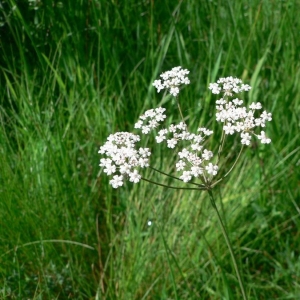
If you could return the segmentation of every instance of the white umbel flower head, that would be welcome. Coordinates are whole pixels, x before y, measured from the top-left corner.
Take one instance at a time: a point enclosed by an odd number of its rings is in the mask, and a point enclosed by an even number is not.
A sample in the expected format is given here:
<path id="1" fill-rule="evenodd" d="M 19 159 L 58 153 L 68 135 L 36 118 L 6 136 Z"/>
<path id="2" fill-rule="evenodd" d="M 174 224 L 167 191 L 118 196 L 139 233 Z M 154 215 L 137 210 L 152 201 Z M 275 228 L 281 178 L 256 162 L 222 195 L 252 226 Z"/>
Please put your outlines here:
<path id="1" fill-rule="evenodd" d="M 153 109 L 147 110 L 144 114 L 140 116 L 138 122 L 133 126 L 137 129 L 141 129 L 141 130 L 143 134 L 147 134 L 152 130 L 159 126 L 162 121 L 167 117 L 164 113 L 166 109 L 161 107 Z"/>
<path id="2" fill-rule="evenodd" d="M 163 79 L 155 80 L 153 83 L 153 85 L 157 90 L 159 92 L 164 89 L 170 90 L 169 91 L 172 96 L 177 97 L 180 91 L 180 86 L 189 84 L 191 82 L 190 81 L 186 75 L 190 72 L 186 69 L 181 69 L 183 68 L 179 66 L 171 69 L 171 70 L 161 74 L 160 77 Z"/>
<path id="3" fill-rule="evenodd" d="M 239 133 L 241 138 L 241 144 L 249 146 L 251 141 L 251 135 L 255 135 L 263 143 L 271 143 L 270 139 L 266 137 L 264 131 L 262 131 L 261 135 L 256 135 L 255 130 L 256 127 L 265 127 L 267 122 L 272 121 L 272 114 L 265 111 L 258 116 L 255 117 L 262 108 L 262 104 L 259 102 L 250 104 L 248 109 L 243 105 L 243 101 L 237 98 L 232 100 L 229 99 L 233 94 L 245 91 L 249 91 L 251 88 L 248 84 L 243 84 L 241 79 L 231 77 L 221 78 L 215 83 L 211 83 L 208 88 L 215 94 L 223 93 L 224 95 L 222 98 L 216 101 L 216 121 L 223 123 L 223 127 L 224 133 L 232 135 L 235 133 Z"/>
<path id="4" fill-rule="evenodd" d="M 179 147 L 179 144 L 183 143 L 187 144 L 187 147 L 180 148 L 182 149 L 178 151 L 178 155 L 179 159 L 176 164 L 176 170 L 182 172 L 182 174 L 179 178 L 185 182 L 189 182 L 194 178 L 198 178 L 203 176 L 207 177 L 208 174 L 209 177 L 217 175 L 218 168 L 217 166 L 209 167 L 207 170 L 206 166 L 213 165 L 209 162 L 213 157 L 213 152 L 203 148 L 203 142 L 205 141 L 205 137 L 210 135 L 214 132 L 202 127 L 197 129 L 198 134 L 191 133 L 189 132 L 186 124 L 182 122 L 178 124 L 171 124 L 168 128 L 160 130 L 156 138 L 156 142 L 159 143 L 165 142 L 168 148 L 174 149 Z"/>
<path id="5" fill-rule="evenodd" d="M 243 84 L 241 79 L 235 78 L 231 76 L 225 78 L 221 78 L 216 82 L 218 83 L 210 83 L 209 88 L 212 92 L 214 94 L 218 94 L 222 92 L 224 92 L 225 97 L 226 96 L 232 96 L 234 92 L 235 93 L 239 93 L 244 91 L 248 91 L 252 88 L 249 85 L 245 84 Z"/>
<path id="6" fill-rule="evenodd" d="M 131 182 L 135 183 L 140 182 L 141 176 L 138 172 L 138 168 L 144 168 L 149 166 L 149 158 L 151 154 L 150 150 L 147 148 L 139 148 L 139 150 L 135 150 L 135 144 L 140 141 L 140 137 L 131 133 L 127 132 L 119 132 L 110 135 L 104 145 L 100 147 L 99 153 L 108 157 L 109 158 L 102 158 L 100 161 L 100 166 L 104 168 L 104 172 L 108 175 L 112 175 L 118 173 L 121 175 L 114 175 L 112 180 L 109 181 L 113 188 L 117 188 L 123 185 L 124 180 L 128 178 Z"/>

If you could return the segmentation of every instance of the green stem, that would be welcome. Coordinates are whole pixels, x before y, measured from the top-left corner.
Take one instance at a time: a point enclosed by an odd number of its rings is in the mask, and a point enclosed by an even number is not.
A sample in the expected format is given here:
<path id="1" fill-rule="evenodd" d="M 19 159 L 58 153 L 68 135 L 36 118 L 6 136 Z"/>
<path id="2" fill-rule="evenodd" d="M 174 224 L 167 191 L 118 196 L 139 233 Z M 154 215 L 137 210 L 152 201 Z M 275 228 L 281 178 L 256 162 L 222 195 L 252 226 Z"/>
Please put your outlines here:
<path id="1" fill-rule="evenodd" d="M 207 188 L 200 185 L 199 186 L 194 188 L 190 188 L 180 187 L 170 186 L 163 184 L 147 179 L 143 177 L 141 177 L 141 179 L 147 182 L 160 186 L 172 189 L 183 190 L 207 190 Z"/>
<path id="2" fill-rule="evenodd" d="M 179 178 L 172 175 L 159 170 L 153 167 L 149 166 L 149 168 L 159 173 L 174 179 L 178 180 L 182 182 L 183 181 Z M 196 185 L 198 187 L 205 187 L 205 185 L 196 183 L 194 182 L 186 182 L 189 184 Z"/>
<path id="3" fill-rule="evenodd" d="M 183 123 L 185 124 L 184 118 L 182 113 L 180 105 L 178 99 L 178 97 L 176 97 L 177 104 L 180 115 Z"/>
<path id="4" fill-rule="evenodd" d="M 223 149 L 225 139 L 226 135 L 225 136 L 225 132 L 223 129 L 222 134 L 219 147 L 218 152 L 218 156 L 217 163 L 216 162 L 217 166 L 220 160 L 221 153 Z"/>
<path id="5" fill-rule="evenodd" d="M 212 188 L 220 182 L 226 177 L 229 175 L 236 165 L 239 159 L 244 148 L 244 146 L 243 144 L 238 155 L 234 163 L 230 169 L 223 177 L 212 184 L 209 186 Z"/>
<path id="6" fill-rule="evenodd" d="M 231 255 L 232 261 L 236 272 L 240 287 L 243 297 L 244 300 L 247 300 L 247 298 L 243 284 L 238 266 L 233 251 L 227 232 L 223 223 L 219 212 L 214 199 L 213 194 L 211 190 L 208 190 L 209 195 L 210 197 L 211 203 L 213 207 L 216 212 L 220 226 L 228 248 Z"/>

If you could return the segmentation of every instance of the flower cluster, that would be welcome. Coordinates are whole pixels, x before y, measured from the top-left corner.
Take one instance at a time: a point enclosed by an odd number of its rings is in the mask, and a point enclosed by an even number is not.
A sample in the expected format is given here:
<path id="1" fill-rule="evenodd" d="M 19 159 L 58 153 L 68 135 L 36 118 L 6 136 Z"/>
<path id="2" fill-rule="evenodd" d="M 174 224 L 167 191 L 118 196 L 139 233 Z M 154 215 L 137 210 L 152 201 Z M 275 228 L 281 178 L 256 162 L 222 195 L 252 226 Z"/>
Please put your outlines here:
<path id="1" fill-rule="evenodd" d="M 272 120 L 272 114 L 265 111 L 258 113 L 262 108 L 261 102 L 253 103 L 247 108 L 243 106 L 243 101 L 237 98 L 232 100 L 228 99 L 234 94 L 245 91 L 249 91 L 251 88 L 248 84 L 243 84 L 239 78 L 227 77 L 221 78 L 215 83 L 209 84 L 209 89 L 215 94 L 224 93 L 223 97 L 216 101 L 216 121 L 223 123 L 223 129 L 225 134 L 230 134 L 239 133 L 241 138 L 241 143 L 245 145 L 249 145 L 251 140 L 251 136 L 254 135 L 264 144 L 270 143 L 271 139 L 267 137 L 264 131 L 260 131 L 260 134 L 256 134 L 253 130 L 257 127 L 265 127 L 267 122 Z M 204 148 L 204 142 L 206 137 L 210 136 L 213 132 L 205 128 L 198 128 L 197 133 L 190 133 L 187 126 L 183 121 L 178 124 L 172 124 L 167 128 L 162 129 L 158 131 L 155 138 L 157 143 L 165 143 L 168 148 L 175 149 L 179 143 L 183 143 L 177 153 L 178 157 L 176 164 L 176 170 L 182 173 L 180 179 L 185 182 L 189 182 L 194 178 L 200 178 L 203 184 L 209 184 L 214 176 L 218 174 L 218 166 L 211 162 L 213 156 L 213 152 Z M 100 165 L 105 173 L 114 177 L 109 181 L 113 188 L 117 188 L 123 185 L 125 179 L 129 179 L 129 181 L 135 183 L 139 182 L 142 178 L 138 171 L 139 168 L 144 168 L 149 166 L 149 158 L 151 154 L 149 148 L 139 148 L 135 146 L 140 140 L 140 136 L 127 132 L 118 132 L 109 136 L 105 144 L 100 147 L 99 153 L 108 157 L 100 159 Z M 167 89 L 175 98 L 178 94 L 181 86 L 190 82 L 186 76 L 190 72 L 180 67 L 176 67 L 160 75 L 161 79 L 155 80 L 153 84 L 159 92 L 163 89 Z M 140 116 L 134 127 L 141 130 L 142 134 L 149 134 L 150 131 L 155 129 L 166 119 L 165 108 L 160 107 L 148 110 L 144 114 Z"/>
<path id="2" fill-rule="evenodd" d="M 216 120 L 224 124 L 223 127 L 225 134 L 233 134 L 236 132 L 240 133 L 241 137 L 241 143 L 245 145 L 250 145 L 251 138 L 251 134 L 256 135 L 259 140 L 264 144 L 268 144 L 272 141 L 266 136 L 263 130 L 260 135 L 255 134 L 253 131 L 255 127 L 265 127 L 267 122 L 272 120 L 272 114 L 264 111 L 257 117 L 255 117 L 255 112 L 263 108 L 260 102 L 250 104 L 249 110 L 243 106 L 243 100 L 238 99 L 228 100 L 228 96 L 231 96 L 236 93 L 252 89 L 249 85 L 242 84 L 242 80 L 231 77 L 218 79 L 217 83 L 211 83 L 209 87 L 212 91 L 212 93 L 218 94 L 223 91 L 225 97 L 216 101 L 216 107 L 217 111 L 216 116 Z"/>
<path id="3" fill-rule="evenodd" d="M 203 141 L 205 140 L 205 136 L 210 136 L 213 132 L 205 128 L 198 128 L 198 134 L 190 133 L 187 128 L 186 123 L 181 122 L 176 125 L 172 124 L 166 129 L 161 129 L 156 137 L 157 144 L 166 141 L 168 148 L 175 148 L 179 141 L 188 141 L 189 143 L 188 147 L 182 148 L 180 152 L 178 152 L 179 159 L 176 165 L 176 171 L 182 171 L 182 174 L 179 178 L 185 182 L 189 182 L 194 177 L 206 177 L 207 174 L 212 175 L 216 175 L 219 167 L 210 163 L 206 164 L 213 156 L 212 152 L 206 149 L 203 149 Z"/>
<path id="4" fill-rule="evenodd" d="M 139 117 L 139 121 L 133 126 L 137 129 L 141 129 L 143 134 L 147 134 L 149 133 L 151 129 L 155 129 L 159 124 L 159 122 L 163 121 L 166 117 L 167 116 L 163 113 L 165 112 L 165 108 L 160 107 L 153 109 L 147 110 L 144 114 Z"/>
<path id="5" fill-rule="evenodd" d="M 242 144 L 248 145 L 250 144 L 251 136 L 249 133 L 254 133 L 253 129 L 258 126 L 265 127 L 266 122 L 272 120 L 272 115 L 264 110 L 259 117 L 255 118 L 255 111 L 263 108 L 259 102 L 250 104 L 250 109 L 251 110 L 247 111 L 246 107 L 241 106 L 243 103 L 243 101 L 238 99 L 233 99 L 232 101 L 228 101 L 222 98 L 216 101 L 217 107 L 216 120 L 220 122 L 224 123 L 223 128 L 226 134 L 232 134 L 236 132 L 241 132 Z M 261 135 L 256 136 L 261 140 L 261 143 L 269 143 L 272 141 L 266 137 L 264 131 L 261 131 Z"/>
<path id="6" fill-rule="evenodd" d="M 160 77 L 163 79 L 155 80 L 152 86 L 156 87 L 157 91 L 159 92 L 164 89 L 170 90 L 170 94 L 176 97 L 179 93 L 180 90 L 179 87 L 184 84 L 186 85 L 190 83 L 190 81 L 186 75 L 190 73 L 187 69 L 183 69 L 179 66 L 180 67 L 175 67 L 171 70 L 161 74 Z"/>
<path id="7" fill-rule="evenodd" d="M 129 182 L 130 181 L 134 183 L 140 182 L 141 176 L 138 172 L 137 168 L 139 167 L 143 168 L 149 166 L 149 157 L 151 153 L 148 148 L 139 148 L 139 150 L 135 150 L 135 144 L 140 141 L 140 137 L 131 133 L 125 132 L 119 132 L 110 135 L 104 145 L 100 147 L 98 153 L 107 155 L 109 157 L 100 159 L 100 166 L 104 168 L 104 172 L 108 175 L 116 174 L 118 171 L 119 175 L 114 175 L 112 180 L 109 181 L 113 188 L 117 188 L 123 185 L 124 178 L 129 178 Z"/>
<path id="8" fill-rule="evenodd" d="M 232 96 L 234 92 L 235 93 L 239 93 L 244 91 L 248 91 L 252 88 L 249 85 L 245 84 L 243 84 L 241 79 L 235 78 L 232 77 L 232 76 L 224 78 L 220 78 L 217 82 L 218 83 L 210 83 L 209 88 L 212 92 L 214 94 L 218 94 L 223 91 L 225 96 Z"/>

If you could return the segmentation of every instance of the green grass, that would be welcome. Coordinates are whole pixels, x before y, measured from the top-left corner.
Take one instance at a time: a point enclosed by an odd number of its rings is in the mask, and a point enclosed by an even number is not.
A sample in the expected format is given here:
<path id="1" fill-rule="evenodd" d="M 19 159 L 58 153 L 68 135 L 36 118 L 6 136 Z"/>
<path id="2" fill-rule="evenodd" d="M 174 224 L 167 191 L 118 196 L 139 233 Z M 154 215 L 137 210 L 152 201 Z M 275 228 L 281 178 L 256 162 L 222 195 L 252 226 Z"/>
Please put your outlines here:
<path id="1" fill-rule="evenodd" d="M 179 65 L 190 70 L 191 84 L 181 94 L 183 112 L 192 128 L 202 125 L 217 131 L 217 124 L 213 121 L 215 100 L 207 88 L 209 83 L 222 76 L 237 76 L 254 87 L 244 101 L 259 101 L 274 115 L 267 131 L 273 142 L 265 147 L 254 145 L 246 150 L 238 167 L 217 189 L 217 203 L 227 228 L 243 277 L 249 299 L 300 299 L 300 230 L 299 154 L 300 78 L 299 1 L 163 1 L 92 1 L 37 1 L 33 2 L 8 0 L 0 2 L 0 257 L 0 299 L 241 299 L 240 290 L 227 248 L 206 193 L 168 190 L 151 186 L 145 182 L 112 190 L 100 168 L 98 150 L 108 135 L 117 131 L 132 131 L 135 122 L 140 114 L 161 104 L 162 99 L 152 86 L 152 82 L 162 72 Z M 157 148 L 151 161 L 154 166 L 167 172 L 172 170 L 173 154 Z M 163 103 L 176 122 L 179 116 L 172 100 Z M 148 170 L 144 176 L 162 182 L 161 177 Z M 147 220 L 153 220 L 153 226 L 147 226 Z"/>

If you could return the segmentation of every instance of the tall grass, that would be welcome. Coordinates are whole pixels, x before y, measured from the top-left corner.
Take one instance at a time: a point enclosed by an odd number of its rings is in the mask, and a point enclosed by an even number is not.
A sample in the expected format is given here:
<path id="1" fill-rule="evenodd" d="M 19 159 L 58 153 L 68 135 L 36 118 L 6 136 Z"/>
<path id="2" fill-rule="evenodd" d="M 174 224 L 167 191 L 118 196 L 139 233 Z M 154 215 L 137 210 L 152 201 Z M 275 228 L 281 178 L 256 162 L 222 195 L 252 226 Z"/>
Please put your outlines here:
<path id="1" fill-rule="evenodd" d="M 253 145 L 247 151 L 238 169 L 220 186 L 218 203 L 241 267 L 248 299 L 296 299 L 300 298 L 299 177 L 299 157 L 300 65 L 298 57 L 300 50 L 299 1 L 162 1 L 79 1 L 0 1 L 1 21 L 0 60 L 1 64 L 0 91 L 0 298 L 6 299 L 237 299 L 241 296 L 228 253 L 207 196 L 198 192 L 181 192 L 155 188 L 145 183 L 130 185 L 116 191 L 111 189 L 98 166 L 98 149 L 109 134 L 118 131 L 132 131 L 133 124 L 144 110 L 158 106 L 162 100 L 151 85 L 159 73 L 179 64 L 190 70 L 192 83 L 182 94 L 183 111 L 192 127 L 202 125 L 217 129 L 212 119 L 215 100 L 207 90 L 208 83 L 222 76 L 237 76 L 253 86 L 248 101 L 259 101 L 274 115 L 268 133 L 273 143 L 266 148 Z M 151 163 L 167 172 L 172 170 L 173 154 L 156 149 Z M 173 101 L 165 101 L 164 106 L 178 118 Z M 145 176 L 157 181 L 161 179 L 148 170 Z"/>

